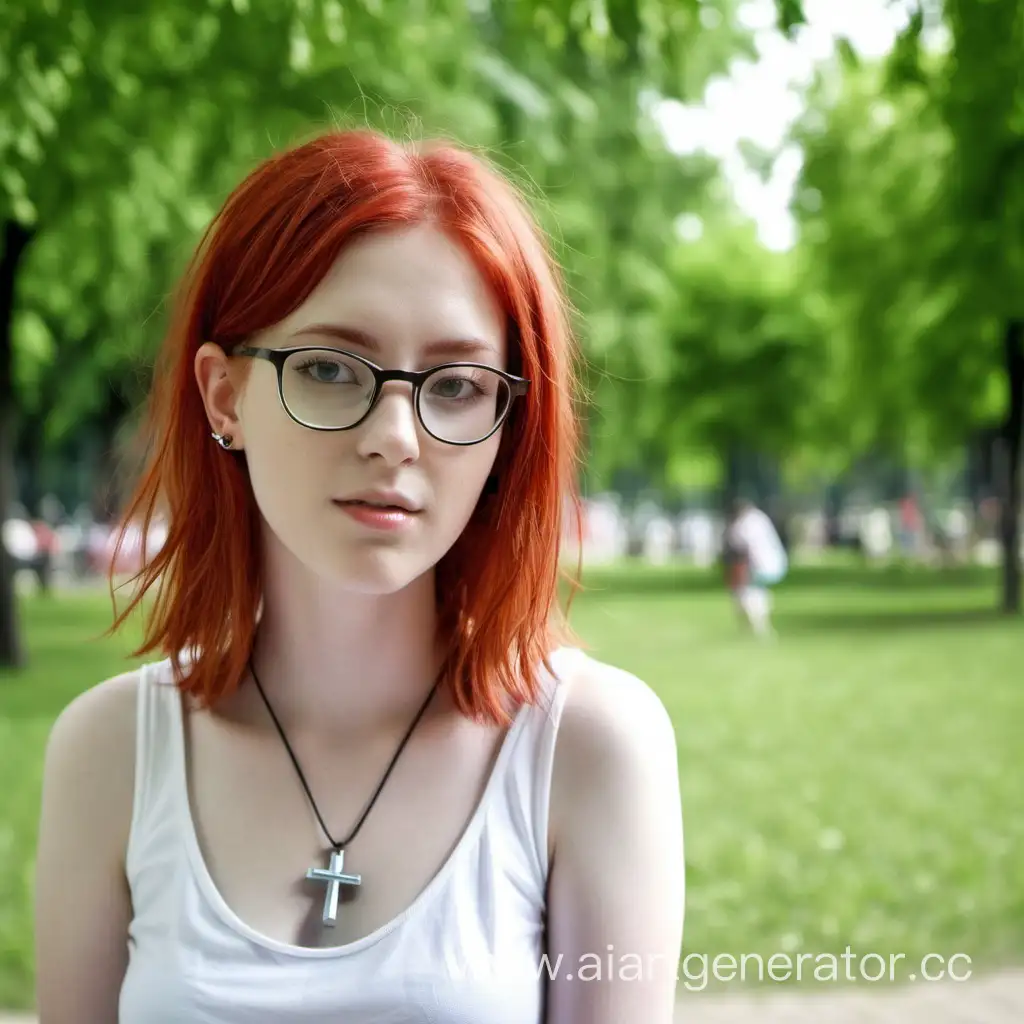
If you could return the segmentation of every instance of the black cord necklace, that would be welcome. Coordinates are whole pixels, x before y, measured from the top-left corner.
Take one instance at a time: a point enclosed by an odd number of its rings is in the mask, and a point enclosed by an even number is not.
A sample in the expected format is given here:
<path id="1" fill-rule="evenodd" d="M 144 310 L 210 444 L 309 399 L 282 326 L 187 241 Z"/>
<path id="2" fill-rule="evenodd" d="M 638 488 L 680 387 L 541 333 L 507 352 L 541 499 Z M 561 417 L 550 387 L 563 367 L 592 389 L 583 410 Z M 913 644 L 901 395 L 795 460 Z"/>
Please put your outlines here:
<path id="1" fill-rule="evenodd" d="M 344 849 L 354 839 L 377 799 L 410 737 L 423 716 L 440 683 L 439 675 L 397 749 L 373 795 L 356 824 L 347 837 L 340 841 L 335 840 L 329 831 L 317 806 L 305 777 L 277 716 L 266 695 L 250 660 L 249 669 L 258 690 L 296 771 L 321 828 L 331 847 L 329 864 L 327 868 L 310 868 L 305 875 L 307 879 L 327 883 L 322 919 L 324 926 L 331 927 L 335 926 L 341 885 L 361 885 L 361 876 L 344 873 Z"/>

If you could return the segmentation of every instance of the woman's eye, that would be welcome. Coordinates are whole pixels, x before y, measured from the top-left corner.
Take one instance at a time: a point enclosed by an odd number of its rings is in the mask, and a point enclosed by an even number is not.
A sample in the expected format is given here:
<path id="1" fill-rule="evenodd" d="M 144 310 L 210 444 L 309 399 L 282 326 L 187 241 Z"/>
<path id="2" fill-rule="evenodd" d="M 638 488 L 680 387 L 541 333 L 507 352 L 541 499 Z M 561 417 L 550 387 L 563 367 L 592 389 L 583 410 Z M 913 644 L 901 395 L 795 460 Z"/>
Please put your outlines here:
<path id="1" fill-rule="evenodd" d="M 344 364 L 326 360 L 312 360 L 299 368 L 300 372 L 321 383 L 335 383 L 346 379 Z"/>
<path id="2" fill-rule="evenodd" d="M 432 390 L 437 397 L 455 399 L 467 396 L 466 386 L 472 387 L 472 382 L 462 378 L 454 377 L 450 377 L 437 382 Z"/>
<path id="3" fill-rule="evenodd" d="M 340 367 L 336 364 L 326 363 L 322 362 L 315 365 L 313 375 L 318 379 L 325 382 L 337 379 L 340 374 Z"/>

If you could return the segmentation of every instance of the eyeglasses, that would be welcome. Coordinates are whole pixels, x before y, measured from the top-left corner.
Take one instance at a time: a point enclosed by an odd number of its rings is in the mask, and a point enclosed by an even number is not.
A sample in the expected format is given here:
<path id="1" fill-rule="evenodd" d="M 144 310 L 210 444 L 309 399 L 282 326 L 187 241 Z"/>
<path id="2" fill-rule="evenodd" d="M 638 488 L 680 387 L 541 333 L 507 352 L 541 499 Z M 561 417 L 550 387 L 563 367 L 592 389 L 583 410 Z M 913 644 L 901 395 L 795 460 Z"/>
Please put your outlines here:
<path id="1" fill-rule="evenodd" d="M 469 362 L 447 363 L 420 371 L 386 370 L 355 354 L 334 348 L 304 346 L 284 349 L 261 348 L 244 346 L 234 350 L 233 354 L 267 360 L 276 368 L 279 396 L 285 410 L 294 421 L 313 430 L 336 431 L 352 429 L 364 421 L 376 405 L 384 384 L 392 380 L 408 382 L 412 387 L 413 404 L 420 423 L 430 436 L 449 445 L 471 445 L 479 443 L 493 435 L 505 420 L 516 397 L 527 394 L 530 381 L 483 364 Z"/>

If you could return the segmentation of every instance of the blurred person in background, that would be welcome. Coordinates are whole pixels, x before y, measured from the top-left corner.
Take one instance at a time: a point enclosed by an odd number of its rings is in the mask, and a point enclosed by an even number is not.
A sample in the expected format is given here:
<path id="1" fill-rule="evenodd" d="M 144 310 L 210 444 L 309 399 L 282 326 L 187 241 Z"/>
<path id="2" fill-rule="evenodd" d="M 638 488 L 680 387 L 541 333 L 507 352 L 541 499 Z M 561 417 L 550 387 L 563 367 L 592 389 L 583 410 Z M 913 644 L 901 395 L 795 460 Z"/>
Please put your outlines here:
<path id="1" fill-rule="evenodd" d="M 190 266 L 154 380 L 149 463 L 126 513 L 120 539 L 145 538 L 158 508 L 168 528 L 115 628 L 157 587 L 139 654 L 163 656 L 85 691 L 58 717 L 47 746 L 36 875 L 37 998 L 43 1024 L 136 1024 L 433 1021 L 437 1024 L 670 1024 L 683 928 L 684 866 L 677 754 L 671 719 L 646 683 L 574 647 L 556 606 L 564 497 L 576 487 L 573 354 L 560 276 L 524 203 L 495 170 L 454 145 L 405 146 L 373 132 L 333 132 L 266 160 L 228 198 Z M 614 949 L 644 966 L 624 984 L 630 961 L 586 980 L 586 959 Z M 541 958 L 564 967 L 549 979 Z"/>
<path id="2" fill-rule="evenodd" d="M 59 537 L 53 526 L 44 519 L 36 519 L 31 523 L 36 537 L 38 551 L 34 567 L 38 581 L 39 591 L 45 594 L 50 594 L 55 563 L 59 554 Z"/>
<path id="3" fill-rule="evenodd" d="M 58 548 L 58 540 L 55 531 L 42 519 L 29 517 L 27 510 L 21 504 L 14 504 L 11 515 L 3 521 L 0 541 L 12 559 L 14 573 L 33 573 L 38 591 L 44 594 L 50 594 L 54 561 Z"/>
<path id="4" fill-rule="evenodd" d="M 768 515 L 748 499 L 738 499 L 731 503 L 728 510 L 723 546 L 723 557 L 728 587 L 743 622 L 759 637 L 775 636 L 771 619 L 772 603 L 769 588 L 781 581 L 788 571 L 788 556 L 777 530 Z"/>

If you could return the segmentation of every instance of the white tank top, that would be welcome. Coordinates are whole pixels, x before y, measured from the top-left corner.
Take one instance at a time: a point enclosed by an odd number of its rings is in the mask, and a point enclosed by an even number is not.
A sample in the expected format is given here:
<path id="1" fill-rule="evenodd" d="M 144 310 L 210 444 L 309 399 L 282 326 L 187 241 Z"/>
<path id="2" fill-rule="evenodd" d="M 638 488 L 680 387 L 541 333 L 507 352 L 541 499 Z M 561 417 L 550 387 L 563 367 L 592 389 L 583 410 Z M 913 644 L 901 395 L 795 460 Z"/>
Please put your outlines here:
<path id="1" fill-rule="evenodd" d="M 186 787 L 182 703 L 167 660 L 150 663 L 140 671 L 134 804 L 126 860 L 133 910 L 128 936 L 129 962 L 120 995 L 119 1024 L 526 1024 L 542 1024 L 547 974 L 543 966 L 547 872 L 547 819 L 554 744 L 567 689 L 561 682 L 567 660 L 585 655 L 568 647 L 553 654 L 554 678 L 542 669 L 543 697 L 539 705 L 522 707 L 506 734 L 478 807 L 448 860 L 405 911 L 367 936 L 336 948 L 302 948 L 264 937 L 239 919 L 220 896 L 206 867 L 196 837 Z"/>

